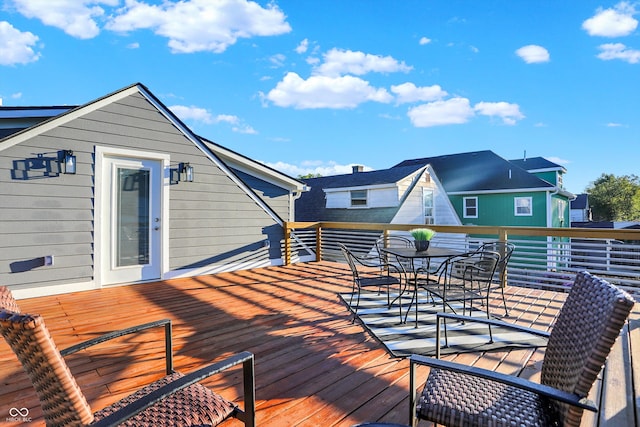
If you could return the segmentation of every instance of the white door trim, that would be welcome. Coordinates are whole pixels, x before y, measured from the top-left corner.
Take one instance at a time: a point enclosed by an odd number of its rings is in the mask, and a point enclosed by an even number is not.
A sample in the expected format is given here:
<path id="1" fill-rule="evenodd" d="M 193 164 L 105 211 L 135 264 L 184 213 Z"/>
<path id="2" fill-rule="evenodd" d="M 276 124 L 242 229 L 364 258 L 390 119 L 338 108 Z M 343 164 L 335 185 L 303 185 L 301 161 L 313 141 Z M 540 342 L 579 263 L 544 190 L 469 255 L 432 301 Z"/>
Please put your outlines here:
<path id="1" fill-rule="evenodd" d="M 105 203 L 109 203 L 109 195 L 104 193 L 102 182 L 106 157 L 122 157 L 136 159 L 145 159 L 162 162 L 162 188 L 160 192 L 160 208 L 161 212 L 160 231 L 161 250 L 160 261 L 160 280 L 164 277 L 169 265 L 169 208 L 170 166 L 170 156 L 167 154 L 109 147 L 95 146 L 95 157 L 94 190 L 95 194 L 94 217 L 94 280 L 97 289 L 109 284 L 104 281 L 105 274 L 102 261 L 109 254 L 104 252 L 104 239 L 111 238 L 103 232 L 105 222 L 109 218 L 103 218 L 102 214 Z"/>

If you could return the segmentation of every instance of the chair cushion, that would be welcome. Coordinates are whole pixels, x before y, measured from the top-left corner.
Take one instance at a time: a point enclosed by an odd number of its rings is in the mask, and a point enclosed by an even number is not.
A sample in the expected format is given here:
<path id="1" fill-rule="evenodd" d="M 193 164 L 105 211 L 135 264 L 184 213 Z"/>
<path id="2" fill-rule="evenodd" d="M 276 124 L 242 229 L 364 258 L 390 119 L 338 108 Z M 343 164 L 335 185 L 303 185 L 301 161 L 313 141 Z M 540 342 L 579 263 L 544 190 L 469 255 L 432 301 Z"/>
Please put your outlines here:
<path id="1" fill-rule="evenodd" d="M 536 394 L 493 381 L 435 368 L 431 368 L 425 387 L 417 403 L 417 414 L 419 418 L 428 419 L 438 424 L 451 425 L 508 426 L 543 426 L 558 425 L 559 417 L 557 412 L 547 399 L 541 398 Z"/>
<path id="2" fill-rule="evenodd" d="M 227 418 L 237 409 L 237 405 L 224 399 L 201 384 L 196 383 L 165 398 L 160 402 L 150 407 L 128 420 L 122 425 L 143 427 L 147 426 L 152 427 L 164 425 L 179 426 L 213 426 L 217 425 Z M 183 376 L 178 371 L 161 379 L 149 385 L 108 407 L 99 411 L 94 414 L 96 420 L 101 419 L 132 402 L 142 398 L 154 390 Z"/>

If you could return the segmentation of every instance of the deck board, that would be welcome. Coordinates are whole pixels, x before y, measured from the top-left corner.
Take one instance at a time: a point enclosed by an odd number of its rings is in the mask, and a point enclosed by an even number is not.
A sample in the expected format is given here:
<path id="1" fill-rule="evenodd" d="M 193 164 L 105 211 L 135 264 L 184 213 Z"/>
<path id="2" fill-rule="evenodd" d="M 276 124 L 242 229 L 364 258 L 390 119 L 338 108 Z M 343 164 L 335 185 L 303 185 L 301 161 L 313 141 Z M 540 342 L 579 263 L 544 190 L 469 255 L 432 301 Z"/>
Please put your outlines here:
<path id="1" fill-rule="evenodd" d="M 337 293 L 350 291 L 350 274 L 343 264 L 324 262 L 267 268 L 112 288 L 18 301 L 23 311 L 42 314 L 59 348 L 64 348 L 102 333 L 168 317 L 173 323 L 174 366 L 185 373 L 238 351 L 247 350 L 256 355 L 256 379 L 257 421 L 259 426 L 347 426 L 366 421 L 408 423 L 408 360 L 393 357 L 350 316 Z M 67 357 L 67 361 L 94 410 L 104 407 L 163 374 L 164 364 L 163 330 L 159 329 L 139 336 L 129 336 Z M 631 388 L 628 399 L 618 399 L 604 387 L 606 407 L 600 415 L 610 418 L 609 427 L 624 412 L 626 421 L 638 416 L 639 357 L 631 357 L 640 345 L 639 313 L 637 307 L 624 339 L 618 342 L 620 358 L 613 362 L 611 374 L 604 379 L 610 390 L 623 373 Z M 511 287 L 505 292 L 510 313 L 504 320 L 539 329 L 549 329 L 566 295 L 548 291 Z M 13 407 L 28 408 L 35 425 L 43 424 L 36 395 L 14 356 L 3 340 L 0 344 L 0 411 Z M 537 380 L 545 349 L 516 349 L 509 351 L 449 355 L 448 359 Z M 242 393 L 239 369 L 206 380 L 206 384 L 230 399 L 239 400 Z M 491 312 L 502 316 L 501 301 L 498 295 Z M 425 378 L 429 368 L 419 367 L 420 378 Z M 241 425 L 236 420 L 227 425 Z"/>

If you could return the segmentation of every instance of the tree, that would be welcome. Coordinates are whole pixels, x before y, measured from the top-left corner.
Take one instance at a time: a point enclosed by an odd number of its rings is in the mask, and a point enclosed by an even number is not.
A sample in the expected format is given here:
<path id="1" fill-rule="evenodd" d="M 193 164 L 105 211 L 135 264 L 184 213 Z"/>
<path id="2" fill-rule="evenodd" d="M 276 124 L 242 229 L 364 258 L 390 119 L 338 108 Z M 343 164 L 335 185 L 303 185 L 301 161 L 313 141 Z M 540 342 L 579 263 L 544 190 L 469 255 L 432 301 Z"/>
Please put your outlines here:
<path id="1" fill-rule="evenodd" d="M 302 180 L 312 178 L 317 178 L 322 177 L 322 175 L 318 173 L 317 174 L 311 173 L 309 173 L 305 175 L 300 175 L 299 174 L 298 179 Z"/>
<path id="2" fill-rule="evenodd" d="M 612 174 L 607 174 L 603 173 L 600 177 L 588 186 L 586 190 L 589 196 L 589 203 L 592 208 L 593 219 L 597 221 L 629 221 L 640 220 L 640 179 L 635 175 L 626 175 L 618 177 Z"/>

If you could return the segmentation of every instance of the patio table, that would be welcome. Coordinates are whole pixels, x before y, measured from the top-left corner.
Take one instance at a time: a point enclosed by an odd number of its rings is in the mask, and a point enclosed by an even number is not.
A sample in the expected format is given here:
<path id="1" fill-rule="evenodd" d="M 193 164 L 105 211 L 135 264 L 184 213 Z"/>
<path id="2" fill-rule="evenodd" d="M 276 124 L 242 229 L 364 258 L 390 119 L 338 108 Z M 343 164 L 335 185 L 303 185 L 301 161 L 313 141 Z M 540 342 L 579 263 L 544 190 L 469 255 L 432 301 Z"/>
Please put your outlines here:
<path id="1" fill-rule="evenodd" d="M 459 250 L 441 247 L 430 246 L 426 251 L 418 251 L 414 248 L 400 247 L 381 248 L 382 251 L 395 257 L 409 259 L 413 276 L 413 295 L 410 303 L 405 315 L 404 321 L 400 319 L 401 323 L 406 323 L 411 307 L 415 303 L 415 326 L 417 329 L 418 323 L 418 273 L 413 262 L 417 259 L 423 259 L 427 260 L 427 265 L 429 265 L 432 258 L 444 258 L 445 262 L 453 258 L 466 253 Z M 425 271 L 427 276 L 427 281 L 430 280 L 428 267 Z"/>

